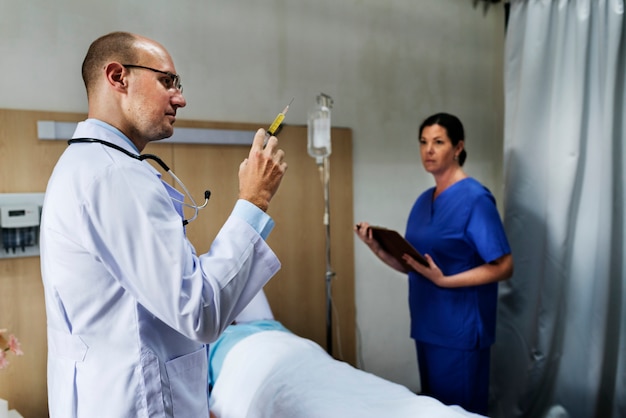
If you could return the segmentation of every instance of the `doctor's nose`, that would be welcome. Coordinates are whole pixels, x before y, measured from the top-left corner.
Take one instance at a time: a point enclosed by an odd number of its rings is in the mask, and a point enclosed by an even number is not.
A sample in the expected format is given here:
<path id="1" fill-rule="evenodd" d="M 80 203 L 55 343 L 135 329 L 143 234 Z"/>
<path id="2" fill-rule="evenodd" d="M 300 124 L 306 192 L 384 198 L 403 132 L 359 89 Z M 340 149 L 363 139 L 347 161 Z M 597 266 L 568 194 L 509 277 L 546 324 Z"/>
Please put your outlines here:
<path id="1" fill-rule="evenodd" d="M 181 108 L 186 106 L 186 100 L 181 91 L 177 89 L 176 91 L 175 89 L 175 94 L 171 96 L 170 103 L 176 108 Z"/>

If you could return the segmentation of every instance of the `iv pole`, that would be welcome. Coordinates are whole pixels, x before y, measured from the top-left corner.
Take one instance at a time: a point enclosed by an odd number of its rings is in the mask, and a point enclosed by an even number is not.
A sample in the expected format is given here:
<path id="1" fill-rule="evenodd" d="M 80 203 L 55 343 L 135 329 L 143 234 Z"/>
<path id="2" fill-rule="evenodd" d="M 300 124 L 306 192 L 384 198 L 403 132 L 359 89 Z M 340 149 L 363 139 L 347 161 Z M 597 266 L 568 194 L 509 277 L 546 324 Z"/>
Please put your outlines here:
<path id="1" fill-rule="evenodd" d="M 327 350 L 328 354 L 332 356 L 333 341 L 332 336 L 332 280 L 336 273 L 332 271 L 331 262 L 330 239 L 330 189 L 329 185 L 330 173 L 329 158 L 324 156 L 322 165 L 323 173 L 324 194 L 325 208 L 323 222 L 325 226 L 326 236 L 326 270 L 325 274 L 326 294 L 326 324 Z"/>
<path id="2" fill-rule="evenodd" d="M 333 345 L 332 336 L 332 280 L 335 275 L 332 269 L 330 259 L 330 184 L 329 186 L 330 172 L 329 157 L 331 153 L 330 111 L 333 101 L 331 97 L 323 93 L 316 97 L 317 105 L 315 109 L 309 113 L 308 124 L 308 153 L 315 158 L 322 178 L 324 193 L 324 210 L 323 223 L 325 227 L 325 234 L 326 270 L 325 274 L 326 298 L 326 347 L 328 354 L 332 356 Z"/>

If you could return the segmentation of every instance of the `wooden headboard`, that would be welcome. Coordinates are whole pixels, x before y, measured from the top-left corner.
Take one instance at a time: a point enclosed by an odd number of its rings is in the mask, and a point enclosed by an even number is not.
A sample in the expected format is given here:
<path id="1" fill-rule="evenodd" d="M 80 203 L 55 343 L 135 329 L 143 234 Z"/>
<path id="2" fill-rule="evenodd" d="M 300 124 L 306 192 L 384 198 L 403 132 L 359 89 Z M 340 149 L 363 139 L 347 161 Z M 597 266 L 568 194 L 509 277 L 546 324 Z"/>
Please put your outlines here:
<path id="1" fill-rule="evenodd" d="M 268 240 L 282 262 L 282 269 L 266 286 L 265 290 L 277 319 L 294 332 L 326 346 L 326 230 L 323 223 L 324 203 L 322 178 L 314 159 L 308 156 L 306 146 L 307 127 L 286 125 L 279 134 L 280 145 L 285 151 L 289 169 L 268 211 L 277 223 Z M 0 259 L 0 328 L 8 328 L 21 340 L 24 357 L 11 357 L 12 363 L 6 370 L 0 370 L 0 397 L 9 400 L 9 407 L 28 417 L 47 417 L 46 360 L 47 353 L 44 297 L 38 257 Z M 355 326 L 352 161 L 352 145 L 351 130 L 344 128 L 332 128 L 333 153 L 330 158 L 330 208 L 331 266 L 336 274 L 332 282 L 333 308 L 333 356 L 356 365 L 356 337 Z M 205 189 L 210 189 L 212 193 L 209 205 L 188 228 L 188 235 L 199 253 L 207 251 L 213 238 L 230 212 L 237 197 L 239 164 L 248 154 L 249 146 L 152 143 L 143 152 L 159 155 L 185 184 L 197 201 L 201 201 Z M 56 161 L 67 145 L 65 141 L 41 141 L 37 135 L 37 120 L 77 122 L 85 118 L 85 114 L 0 109 L 0 193 L 43 193 Z M 261 124 L 190 121 L 178 120 L 177 127 L 249 130 L 255 131 Z"/>

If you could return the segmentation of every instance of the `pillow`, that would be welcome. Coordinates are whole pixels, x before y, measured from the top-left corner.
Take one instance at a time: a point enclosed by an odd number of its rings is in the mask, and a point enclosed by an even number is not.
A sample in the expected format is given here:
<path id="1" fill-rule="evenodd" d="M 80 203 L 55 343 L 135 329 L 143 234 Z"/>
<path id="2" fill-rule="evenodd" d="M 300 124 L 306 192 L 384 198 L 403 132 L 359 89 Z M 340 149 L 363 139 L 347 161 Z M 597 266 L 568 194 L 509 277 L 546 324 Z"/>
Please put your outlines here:
<path id="1" fill-rule="evenodd" d="M 263 290 L 261 289 L 257 294 L 243 310 L 239 314 L 235 319 L 235 323 L 245 323 L 260 320 L 273 320 L 274 318 L 272 311 L 269 305 L 269 303 Z"/>

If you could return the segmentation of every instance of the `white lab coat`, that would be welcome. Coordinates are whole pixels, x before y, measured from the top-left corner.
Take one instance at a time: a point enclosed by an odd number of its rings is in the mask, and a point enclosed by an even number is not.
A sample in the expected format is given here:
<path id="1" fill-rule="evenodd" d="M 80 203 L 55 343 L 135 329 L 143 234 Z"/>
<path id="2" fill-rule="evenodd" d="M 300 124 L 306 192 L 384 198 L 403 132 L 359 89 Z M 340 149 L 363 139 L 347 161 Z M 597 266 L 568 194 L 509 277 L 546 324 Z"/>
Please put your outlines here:
<path id="1" fill-rule="evenodd" d="M 180 208 L 176 208 L 156 170 L 146 161 L 141 162 L 106 146 L 91 143 L 70 145 L 57 163 L 46 190 L 41 227 L 41 265 L 45 294 L 48 331 L 48 385 L 50 417 L 55 418 L 86 417 L 174 417 L 193 418 L 208 417 L 206 343 L 213 341 L 278 270 L 281 264 L 258 232 L 237 214 L 237 206 L 219 233 L 207 254 L 197 256 L 183 229 Z M 79 124 L 74 136 L 104 139 L 135 153 L 131 146 L 113 132 L 88 121 Z"/>

